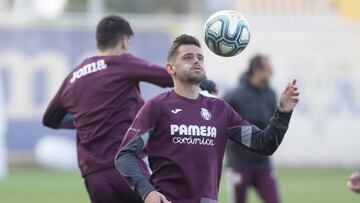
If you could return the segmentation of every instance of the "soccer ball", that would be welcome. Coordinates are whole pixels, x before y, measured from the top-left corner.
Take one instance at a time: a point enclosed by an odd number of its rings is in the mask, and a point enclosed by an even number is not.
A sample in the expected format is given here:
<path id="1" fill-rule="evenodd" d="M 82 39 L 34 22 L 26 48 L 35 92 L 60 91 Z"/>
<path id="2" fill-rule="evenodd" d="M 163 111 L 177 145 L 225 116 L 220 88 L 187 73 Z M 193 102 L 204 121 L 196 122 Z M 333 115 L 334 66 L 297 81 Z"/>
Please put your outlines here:
<path id="1" fill-rule="evenodd" d="M 217 12 L 210 16 L 206 22 L 204 27 L 205 37 L 205 42 L 209 49 L 216 54 L 220 56 L 229 57 L 234 56 L 238 54 L 244 50 L 248 44 L 250 39 L 250 34 L 249 30 L 248 25 L 244 17 L 240 16 L 242 15 L 237 12 L 232 10 L 223 10 Z"/>

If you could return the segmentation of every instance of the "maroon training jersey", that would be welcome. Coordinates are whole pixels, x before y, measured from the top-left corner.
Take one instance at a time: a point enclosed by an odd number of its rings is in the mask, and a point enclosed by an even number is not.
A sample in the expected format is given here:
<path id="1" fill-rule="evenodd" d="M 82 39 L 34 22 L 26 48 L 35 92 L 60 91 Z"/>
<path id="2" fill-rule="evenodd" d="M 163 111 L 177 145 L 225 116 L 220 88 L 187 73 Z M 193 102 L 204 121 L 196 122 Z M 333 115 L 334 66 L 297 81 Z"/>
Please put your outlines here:
<path id="1" fill-rule="evenodd" d="M 229 138 L 255 152 L 263 154 L 272 154 L 278 147 L 287 129 L 291 114 L 276 112 L 270 125 L 262 131 L 241 118 L 225 101 L 200 95 L 196 100 L 187 99 L 178 95 L 173 90 L 162 94 L 149 101 L 142 107 L 128 131 L 116 159 L 116 166 L 130 184 L 144 198 L 151 190 L 155 189 L 166 196 L 166 198 L 174 203 L 213 203 L 217 202 L 225 146 Z M 149 162 L 153 173 L 150 178 L 151 185 L 147 184 L 144 177 L 140 174 L 133 159 L 135 155 L 139 156 L 141 151 L 147 151 L 149 158 Z"/>
<path id="2" fill-rule="evenodd" d="M 44 125 L 54 128 L 59 128 L 66 127 L 63 122 L 63 119 L 66 114 L 71 113 L 73 117 L 73 122 L 77 132 L 77 145 L 78 163 L 83 176 L 93 172 L 114 166 L 113 161 L 120 144 L 127 130 L 144 102 L 140 95 L 139 88 L 139 82 L 143 81 L 164 87 L 169 87 L 173 85 L 171 77 L 163 67 L 153 65 L 142 59 L 136 57 L 130 54 L 124 54 L 117 56 L 99 56 L 91 57 L 85 60 L 66 77 L 57 93 L 49 105 L 43 117 L 43 121 Z"/>

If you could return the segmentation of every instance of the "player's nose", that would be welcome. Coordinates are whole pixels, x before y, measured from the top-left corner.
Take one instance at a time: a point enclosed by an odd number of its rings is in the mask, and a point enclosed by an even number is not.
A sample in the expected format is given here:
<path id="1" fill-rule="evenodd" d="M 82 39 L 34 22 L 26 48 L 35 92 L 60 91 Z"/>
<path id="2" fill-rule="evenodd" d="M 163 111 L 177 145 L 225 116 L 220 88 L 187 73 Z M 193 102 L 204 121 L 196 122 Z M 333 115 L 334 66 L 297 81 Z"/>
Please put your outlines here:
<path id="1" fill-rule="evenodd" d="M 194 64 L 199 64 L 200 63 L 200 59 L 196 57 L 194 57 Z"/>

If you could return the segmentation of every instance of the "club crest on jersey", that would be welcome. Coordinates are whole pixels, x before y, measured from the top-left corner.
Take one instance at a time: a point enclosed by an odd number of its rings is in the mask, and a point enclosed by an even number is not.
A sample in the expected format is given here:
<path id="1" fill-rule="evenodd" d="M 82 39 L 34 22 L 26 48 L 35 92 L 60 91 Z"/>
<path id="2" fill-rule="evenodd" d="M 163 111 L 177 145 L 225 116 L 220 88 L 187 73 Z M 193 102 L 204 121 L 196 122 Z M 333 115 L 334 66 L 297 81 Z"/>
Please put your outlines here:
<path id="1" fill-rule="evenodd" d="M 201 113 L 200 111 L 201 117 L 205 120 L 210 120 L 212 116 L 210 112 L 205 108 L 201 108 Z"/>

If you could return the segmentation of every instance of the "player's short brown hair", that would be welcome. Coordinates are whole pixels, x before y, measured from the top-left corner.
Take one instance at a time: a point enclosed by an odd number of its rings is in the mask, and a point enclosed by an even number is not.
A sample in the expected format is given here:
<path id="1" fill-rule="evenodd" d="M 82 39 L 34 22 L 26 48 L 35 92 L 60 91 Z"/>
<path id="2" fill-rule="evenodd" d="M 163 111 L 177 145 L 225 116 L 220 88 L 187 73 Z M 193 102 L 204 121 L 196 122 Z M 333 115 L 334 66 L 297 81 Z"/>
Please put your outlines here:
<path id="1" fill-rule="evenodd" d="M 133 31 L 128 21 L 121 17 L 116 15 L 110 15 L 108 16 L 103 18 L 98 24 L 96 30 L 96 37 L 97 45 L 100 50 L 104 50 L 109 48 L 113 48 L 118 44 L 121 37 L 125 36 L 130 37 L 134 35 Z"/>
<path id="2" fill-rule="evenodd" d="M 199 40 L 194 37 L 190 35 L 184 34 L 181 35 L 175 38 L 170 49 L 168 53 L 167 59 L 168 63 L 175 55 L 177 55 L 179 47 L 182 45 L 194 45 L 200 48 L 201 48 L 201 46 Z"/>

